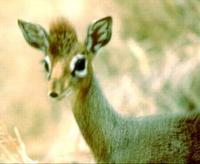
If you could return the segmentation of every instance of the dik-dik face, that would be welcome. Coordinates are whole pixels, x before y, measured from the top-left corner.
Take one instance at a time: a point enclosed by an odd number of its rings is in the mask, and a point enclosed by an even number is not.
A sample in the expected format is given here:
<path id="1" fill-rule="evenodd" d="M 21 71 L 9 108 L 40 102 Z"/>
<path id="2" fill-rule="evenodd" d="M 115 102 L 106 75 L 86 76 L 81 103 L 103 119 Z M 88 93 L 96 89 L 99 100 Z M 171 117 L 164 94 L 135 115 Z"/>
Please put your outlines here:
<path id="1" fill-rule="evenodd" d="M 25 39 L 31 46 L 40 50 L 44 53 L 44 66 L 47 73 L 48 78 L 48 82 L 49 96 L 56 98 L 61 98 L 63 97 L 72 90 L 79 87 L 81 85 L 85 85 L 85 82 L 88 81 L 92 74 L 92 67 L 91 63 L 93 58 L 100 48 L 107 44 L 110 40 L 112 31 L 112 17 L 106 17 L 92 23 L 88 28 L 87 35 L 84 43 L 79 42 L 77 38 L 75 30 L 67 20 L 63 18 L 59 19 L 50 25 L 49 34 L 41 25 L 29 23 L 18 19 L 18 23 L 21 30 Z"/>

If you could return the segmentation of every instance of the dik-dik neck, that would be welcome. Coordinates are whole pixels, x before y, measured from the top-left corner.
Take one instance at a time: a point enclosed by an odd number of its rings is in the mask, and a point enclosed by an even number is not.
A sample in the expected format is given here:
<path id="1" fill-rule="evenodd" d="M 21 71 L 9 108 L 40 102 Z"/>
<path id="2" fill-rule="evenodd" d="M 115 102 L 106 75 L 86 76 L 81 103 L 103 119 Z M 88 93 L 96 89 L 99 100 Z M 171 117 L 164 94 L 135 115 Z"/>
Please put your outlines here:
<path id="1" fill-rule="evenodd" d="M 112 108 L 104 96 L 102 92 L 94 75 L 93 75 L 89 84 L 88 85 L 87 89 L 84 89 L 84 93 L 83 95 L 83 90 L 80 90 L 76 98 L 73 111 L 75 116 L 75 118 L 84 137 L 86 141 L 92 150 L 96 158 L 100 157 L 104 159 L 108 158 L 110 152 L 112 147 L 112 143 L 114 132 L 117 129 L 120 118 L 116 112 L 114 112 Z"/>

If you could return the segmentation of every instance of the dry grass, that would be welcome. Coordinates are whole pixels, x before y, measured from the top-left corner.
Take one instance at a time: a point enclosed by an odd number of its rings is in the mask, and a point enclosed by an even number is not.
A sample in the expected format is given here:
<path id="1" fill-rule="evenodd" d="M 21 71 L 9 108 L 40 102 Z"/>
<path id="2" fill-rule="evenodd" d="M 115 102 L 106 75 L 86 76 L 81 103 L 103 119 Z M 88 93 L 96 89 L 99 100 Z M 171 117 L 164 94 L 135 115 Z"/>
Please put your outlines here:
<path id="1" fill-rule="evenodd" d="M 19 132 L 17 128 L 16 127 L 14 128 L 15 136 L 16 137 L 12 137 L 8 132 L 8 131 L 5 126 L 1 124 L 0 127 L 0 162 L 3 163 L 31 163 L 35 164 L 38 163 L 38 162 L 31 159 L 29 157 L 26 150 L 26 147 L 22 140 Z"/>

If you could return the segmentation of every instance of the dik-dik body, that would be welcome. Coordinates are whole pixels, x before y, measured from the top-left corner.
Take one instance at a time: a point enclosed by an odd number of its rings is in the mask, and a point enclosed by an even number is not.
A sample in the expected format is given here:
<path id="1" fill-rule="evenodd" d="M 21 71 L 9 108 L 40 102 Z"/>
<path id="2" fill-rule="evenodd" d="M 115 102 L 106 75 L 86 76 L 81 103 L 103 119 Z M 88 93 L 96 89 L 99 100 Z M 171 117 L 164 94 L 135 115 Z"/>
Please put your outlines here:
<path id="1" fill-rule="evenodd" d="M 48 82 L 49 96 L 54 98 L 61 99 L 67 95 L 69 96 L 73 107 L 73 112 L 78 125 L 97 162 L 141 162 L 145 163 L 154 162 L 180 162 L 184 163 L 200 161 L 200 117 L 199 113 L 170 115 L 164 115 L 135 118 L 126 118 L 121 116 L 113 110 L 104 96 L 98 83 L 93 71 L 92 62 L 98 51 L 102 47 L 110 41 L 112 32 L 112 17 L 105 17 L 89 25 L 86 38 L 83 43 L 78 41 L 76 33 L 73 27 L 66 19 L 62 18 L 57 20 L 51 24 L 49 33 L 44 28 L 37 24 L 29 23 L 21 20 L 17 21 L 26 41 L 32 46 L 44 52 L 44 62 L 48 77 Z"/>

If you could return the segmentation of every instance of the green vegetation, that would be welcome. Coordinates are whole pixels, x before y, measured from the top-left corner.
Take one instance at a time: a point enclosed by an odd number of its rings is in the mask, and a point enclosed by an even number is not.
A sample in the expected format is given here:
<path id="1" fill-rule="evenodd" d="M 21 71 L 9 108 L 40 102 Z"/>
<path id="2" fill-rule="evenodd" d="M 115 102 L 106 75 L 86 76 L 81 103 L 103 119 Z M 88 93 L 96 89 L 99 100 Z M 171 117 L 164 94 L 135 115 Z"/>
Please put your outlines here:
<path id="1" fill-rule="evenodd" d="M 196 35 L 200 34 L 200 11 L 199 7 L 200 5 L 200 1 L 196 0 L 162 0 L 125 0 L 127 1 L 116 0 L 119 4 L 123 6 L 122 14 L 122 18 L 123 26 L 122 35 L 126 38 L 131 36 L 141 43 L 147 43 L 144 45 L 148 48 L 158 49 L 162 49 L 166 46 L 170 46 L 178 40 L 184 41 L 184 37 L 189 33 L 192 33 Z"/>

